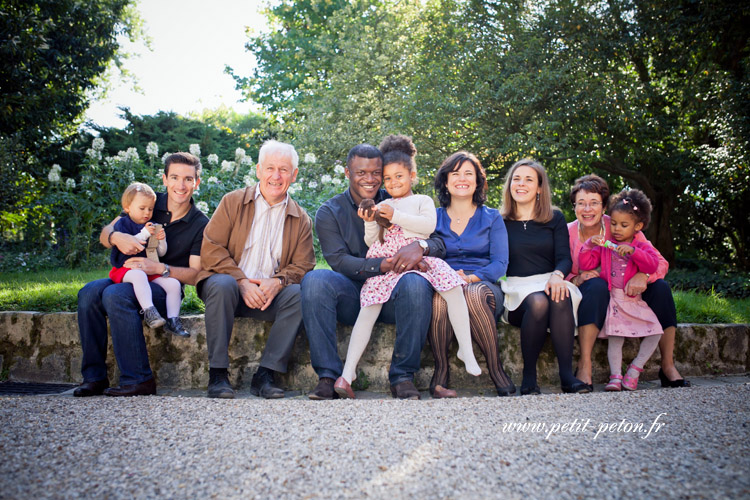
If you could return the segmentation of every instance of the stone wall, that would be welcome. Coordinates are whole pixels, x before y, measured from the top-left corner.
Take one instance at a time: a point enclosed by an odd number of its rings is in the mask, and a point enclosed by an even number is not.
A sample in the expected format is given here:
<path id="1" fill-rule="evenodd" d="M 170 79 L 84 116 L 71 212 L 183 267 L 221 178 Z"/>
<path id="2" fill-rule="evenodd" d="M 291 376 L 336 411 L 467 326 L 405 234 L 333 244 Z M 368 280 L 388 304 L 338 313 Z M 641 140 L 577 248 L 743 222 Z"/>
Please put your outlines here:
<path id="1" fill-rule="evenodd" d="M 0 312 L 0 380 L 44 382 L 80 382 L 81 350 L 75 313 Z M 750 371 L 750 325 L 703 325 L 683 324 L 678 326 L 675 356 L 677 367 L 684 376 L 724 373 L 744 373 Z M 204 319 L 202 315 L 183 316 L 183 322 L 194 335 L 187 339 L 172 336 L 159 329 L 144 329 L 152 368 L 160 386 L 178 388 L 205 388 L 208 381 L 208 368 Z M 230 346 L 230 373 L 232 382 L 239 387 L 246 385 L 257 368 L 271 324 L 246 318 L 237 318 Z M 364 383 L 367 379 L 369 390 L 384 391 L 388 389 L 388 374 L 395 334 L 394 326 L 377 323 L 370 343 L 358 368 L 366 375 L 357 382 Z M 308 390 L 315 386 L 317 378 L 311 366 L 306 337 L 303 331 L 297 339 L 288 373 L 282 379 L 283 386 L 291 390 Z M 518 328 L 500 324 L 500 352 L 505 368 L 518 386 L 521 380 L 522 363 Z M 451 351 L 451 386 L 455 388 L 494 388 L 485 368 L 481 377 L 472 377 L 465 373 L 455 355 L 457 346 L 454 341 Z M 538 365 L 539 380 L 546 383 L 559 383 L 554 353 L 548 339 Z M 606 382 L 608 373 L 605 342 L 597 342 L 594 351 L 594 382 Z M 434 364 L 430 348 L 427 344 L 422 353 L 421 370 L 417 373 L 415 383 L 421 390 L 428 387 Z M 343 359 L 347 349 L 351 327 L 338 325 L 338 350 Z M 646 365 L 644 380 L 656 379 L 659 367 L 659 350 Z M 632 359 L 638 350 L 636 340 L 626 340 L 624 360 Z M 117 369 L 110 343 L 108 361 L 111 382 L 117 381 Z M 484 366 L 481 354 L 475 349 L 480 365 Z"/>

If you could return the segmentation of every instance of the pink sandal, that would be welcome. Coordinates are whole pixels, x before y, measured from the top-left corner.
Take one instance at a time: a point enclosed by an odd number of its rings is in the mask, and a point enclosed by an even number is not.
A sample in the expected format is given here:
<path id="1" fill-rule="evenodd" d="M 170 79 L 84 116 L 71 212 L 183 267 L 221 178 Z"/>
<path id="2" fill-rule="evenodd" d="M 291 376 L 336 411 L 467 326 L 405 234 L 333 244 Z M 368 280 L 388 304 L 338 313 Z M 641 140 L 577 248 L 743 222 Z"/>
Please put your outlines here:
<path id="1" fill-rule="evenodd" d="M 626 374 L 622 382 L 622 388 L 631 391 L 637 390 L 639 375 L 643 372 L 643 368 L 640 368 L 632 364 L 628 368 L 628 372 L 631 368 L 639 372 L 635 377 L 631 377 Z"/>
<path id="2" fill-rule="evenodd" d="M 622 390 L 622 382 L 623 376 L 621 375 L 614 374 L 610 376 L 609 383 L 605 386 L 604 390 L 610 392 L 618 392 Z"/>

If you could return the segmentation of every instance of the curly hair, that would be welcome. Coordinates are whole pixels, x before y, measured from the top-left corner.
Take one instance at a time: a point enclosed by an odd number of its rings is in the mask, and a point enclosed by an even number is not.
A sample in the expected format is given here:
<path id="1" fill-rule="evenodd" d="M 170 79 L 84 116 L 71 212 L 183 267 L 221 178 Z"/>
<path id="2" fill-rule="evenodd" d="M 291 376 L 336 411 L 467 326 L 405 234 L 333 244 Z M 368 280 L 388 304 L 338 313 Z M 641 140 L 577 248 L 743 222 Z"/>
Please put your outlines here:
<path id="1" fill-rule="evenodd" d="M 650 201 L 646 195 L 641 191 L 637 189 L 624 189 L 619 193 L 611 197 L 609 203 L 609 210 L 610 215 L 614 212 L 618 211 L 630 214 L 634 217 L 636 221 L 643 224 L 642 230 L 647 228 L 651 218 L 652 206 Z"/>
<path id="2" fill-rule="evenodd" d="M 600 195 L 602 202 L 602 206 L 607 207 L 610 191 L 607 182 L 599 176 L 594 174 L 589 174 L 576 179 L 571 189 L 570 196 L 571 203 L 575 206 L 577 194 L 581 191 Z"/>
<path id="3" fill-rule="evenodd" d="M 466 162 L 471 163 L 475 170 L 476 180 L 476 188 L 473 195 L 472 201 L 478 207 L 482 206 L 485 202 L 487 197 L 486 193 L 487 191 L 486 174 L 480 162 L 476 156 L 471 153 L 464 151 L 460 151 L 451 155 L 445 160 L 437 171 L 434 183 L 434 189 L 437 194 L 440 205 L 444 208 L 448 207 L 451 203 L 451 196 L 447 188 L 447 182 L 449 174 L 457 170 Z"/>
<path id="4" fill-rule="evenodd" d="M 384 138 L 379 147 L 380 150 L 383 155 L 383 166 L 393 163 L 397 163 L 402 165 L 410 171 L 416 171 L 416 164 L 413 158 L 417 155 L 417 150 L 410 137 L 400 134 L 398 135 L 390 135 Z"/>

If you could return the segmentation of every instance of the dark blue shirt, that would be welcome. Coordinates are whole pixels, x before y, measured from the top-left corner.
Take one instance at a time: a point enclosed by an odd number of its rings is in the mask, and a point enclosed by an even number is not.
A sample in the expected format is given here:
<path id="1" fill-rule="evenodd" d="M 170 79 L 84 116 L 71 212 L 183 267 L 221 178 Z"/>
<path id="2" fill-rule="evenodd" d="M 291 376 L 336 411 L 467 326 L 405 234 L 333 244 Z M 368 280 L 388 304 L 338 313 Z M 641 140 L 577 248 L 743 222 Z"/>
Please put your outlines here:
<path id="1" fill-rule="evenodd" d="M 358 205 L 354 201 L 348 188 L 346 191 L 328 200 L 318 209 L 315 219 L 315 228 L 324 257 L 333 270 L 355 281 L 363 281 L 372 276 L 383 274 L 380 270 L 382 258 L 366 258 L 368 247 L 364 241 L 364 222 L 357 214 Z M 428 256 L 443 257 L 445 253 L 445 247 L 442 240 L 434 233 L 427 241 L 429 247 Z M 386 191 L 381 189 L 373 200 L 378 203 L 389 196 Z"/>
<path id="2" fill-rule="evenodd" d="M 451 219 L 444 208 L 437 208 L 437 225 L 436 232 L 444 242 L 446 250 L 445 261 L 453 268 L 457 270 L 462 269 L 466 275 L 473 274 L 484 281 L 495 282 L 505 275 L 508 263 L 508 237 L 504 222 L 498 210 L 482 206 L 477 208 L 460 237 L 450 229 Z"/>
<path id="3" fill-rule="evenodd" d="M 196 206 L 191 198 L 191 208 L 186 215 L 179 219 L 171 222 L 172 214 L 168 209 L 166 193 L 156 193 L 157 197 L 151 222 L 162 224 L 165 231 L 168 248 L 164 256 L 160 257 L 160 262 L 179 267 L 189 267 L 189 260 L 191 255 L 200 255 L 200 251 L 203 237 L 203 231 L 209 219 Z M 136 255 L 124 256 L 113 245 L 111 257 L 113 267 L 120 267 L 129 257 L 145 257 L 145 250 Z M 117 229 L 118 224 L 126 219 L 132 224 L 136 225 L 125 213 L 122 217 L 114 226 L 116 231 L 126 232 L 130 234 L 137 234 L 140 228 L 135 233 L 125 230 Z M 116 258 L 115 254 L 122 256 Z"/>

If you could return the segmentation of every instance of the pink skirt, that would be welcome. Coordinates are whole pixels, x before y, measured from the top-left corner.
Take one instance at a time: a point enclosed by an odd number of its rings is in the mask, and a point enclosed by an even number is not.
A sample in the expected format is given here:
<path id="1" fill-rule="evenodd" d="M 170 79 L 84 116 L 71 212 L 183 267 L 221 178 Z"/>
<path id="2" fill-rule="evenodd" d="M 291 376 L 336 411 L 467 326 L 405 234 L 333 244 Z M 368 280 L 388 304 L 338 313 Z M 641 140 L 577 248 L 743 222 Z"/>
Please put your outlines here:
<path id="1" fill-rule="evenodd" d="M 663 334 L 663 330 L 655 314 L 641 298 L 640 294 L 634 297 L 628 296 L 621 288 L 612 288 L 607 315 L 603 326 L 597 338 L 606 338 L 611 336 L 635 338 Z"/>
<path id="2" fill-rule="evenodd" d="M 433 257 L 424 257 L 423 260 L 431 267 L 426 271 L 409 271 L 405 273 L 399 273 L 389 272 L 385 274 L 372 277 L 367 279 L 360 293 L 360 303 L 362 308 L 375 304 L 381 304 L 387 302 L 401 277 L 408 273 L 416 273 L 423 277 L 438 291 L 445 291 L 467 284 L 460 275 L 441 259 Z M 367 253 L 367 258 L 391 257 L 401 248 L 418 239 L 416 238 L 405 238 L 401 229 L 398 225 L 393 225 L 389 230 L 385 231 L 383 244 L 378 240 L 371 246 Z"/>

